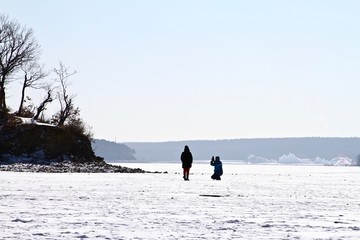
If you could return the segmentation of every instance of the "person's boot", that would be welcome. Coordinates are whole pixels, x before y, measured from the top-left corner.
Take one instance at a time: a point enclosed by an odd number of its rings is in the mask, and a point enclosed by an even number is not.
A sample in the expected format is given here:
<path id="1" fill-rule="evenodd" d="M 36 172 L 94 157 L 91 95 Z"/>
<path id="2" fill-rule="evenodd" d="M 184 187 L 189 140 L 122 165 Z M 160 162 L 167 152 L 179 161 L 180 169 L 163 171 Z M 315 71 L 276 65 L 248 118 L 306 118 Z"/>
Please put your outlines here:
<path id="1" fill-rule="evenodd" d="M 185 181 L 189 181 L 189 174 L 187 173 L 185 177 Z"/>

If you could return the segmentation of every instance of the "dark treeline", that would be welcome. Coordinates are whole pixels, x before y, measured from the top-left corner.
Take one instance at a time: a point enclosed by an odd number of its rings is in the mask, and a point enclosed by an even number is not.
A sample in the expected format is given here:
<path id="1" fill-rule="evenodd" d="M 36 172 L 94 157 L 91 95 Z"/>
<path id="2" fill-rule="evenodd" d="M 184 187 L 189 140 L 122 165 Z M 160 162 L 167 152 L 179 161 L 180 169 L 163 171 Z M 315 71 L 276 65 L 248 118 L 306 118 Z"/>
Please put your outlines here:
<path id="1" fill-rule="evenodd" d="M 135 155 L 135 151 L 127 146 L 123 144 L 113 142 L 105 140 L 101 140 L 97 139 L 93 141 L 92 146 L 96 154 L 103 157 L 106 160 L 104 161 L 113 162 L 117 160 L 135 160 L 134 153 Z"/>

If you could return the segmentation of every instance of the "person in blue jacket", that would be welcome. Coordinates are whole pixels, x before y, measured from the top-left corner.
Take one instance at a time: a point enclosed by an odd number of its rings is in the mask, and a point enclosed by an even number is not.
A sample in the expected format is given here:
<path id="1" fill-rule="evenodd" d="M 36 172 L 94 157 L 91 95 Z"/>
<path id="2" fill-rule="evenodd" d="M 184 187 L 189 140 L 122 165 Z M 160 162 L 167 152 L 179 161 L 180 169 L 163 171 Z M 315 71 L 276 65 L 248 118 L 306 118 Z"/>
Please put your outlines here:
<path id="1" fill-rule="evenodd" d="M 223 173 L 222 164 L 221 160 L 220 162 L 220 157 L 218 156 L 216 156 L 214 160 L 214 156 L 212 156 L 210 163 L 211 166 L 214 166 L 214 173 L 211 177 L 212 179 L 217 180 L 221 180 L 221 177 Z"/>

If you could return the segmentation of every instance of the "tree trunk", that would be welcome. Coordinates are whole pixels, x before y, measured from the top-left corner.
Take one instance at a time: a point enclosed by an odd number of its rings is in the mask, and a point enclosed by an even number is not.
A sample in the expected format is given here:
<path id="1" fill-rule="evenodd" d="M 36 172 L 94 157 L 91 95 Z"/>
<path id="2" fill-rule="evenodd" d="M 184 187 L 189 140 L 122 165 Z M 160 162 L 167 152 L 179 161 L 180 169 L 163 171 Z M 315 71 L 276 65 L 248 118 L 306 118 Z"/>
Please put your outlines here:
<path id="1" fill-rule="evenodd" d="M 17 116 L 21 116 L 22 112 L 23 106 L 25 95 L 26 84 L 27 80 L 25 76 L 25 80 L 22 88 L 22 92 L 20 104 L 17 114 Z"/>
<path id="2" fill-rule="evenodd" d="M 5 78 L 6 77 L 2 76 L 0 89 L 0 111 L 5 110 L 6 108 L 6 103 L 5 88 Z"/>
<path id="3" fill-rule="evenodd" d="M 37 112 L 35 116 L 34 115 L 34 120 L 37 120 L 42 112 L 45 110 L 46 104 L 52 101 L 51 92 L 52 91 L 48 91 L 48 95 L 47 96 L 44 100 L 39 106 L 37 109 Z"/>

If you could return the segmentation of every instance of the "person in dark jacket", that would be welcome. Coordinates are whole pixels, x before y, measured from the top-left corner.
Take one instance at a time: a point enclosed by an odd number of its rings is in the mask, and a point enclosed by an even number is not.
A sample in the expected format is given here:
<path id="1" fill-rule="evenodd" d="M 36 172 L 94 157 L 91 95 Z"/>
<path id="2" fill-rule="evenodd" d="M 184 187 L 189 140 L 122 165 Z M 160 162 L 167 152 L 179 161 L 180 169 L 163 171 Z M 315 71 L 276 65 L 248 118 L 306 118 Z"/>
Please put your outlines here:
<path id="1" fill-rule="evenodd" d="M 182 166 L 183 170 L 183 177 L 185 181 L 188 181 L 189 179 L 189 173 L 190 169 L 192 166 L 193 159 L 192 154 L 190 151 L 189 147 L 186 145 L 184 148 L 184 150 L 181 155 Z"/>
<path id="2" fill-rule="evenodd" d="M 214 173 L 211 177 L 212 179 L 217 180 L 221 180 L 221 178 L 220 178 L 222 175 L 223 174 L 222 163 L 219 156 L 217 156 L 216 155 L 215 160 L 213 156 L 210 162 L 211 166 L 214 166 Z"/>

